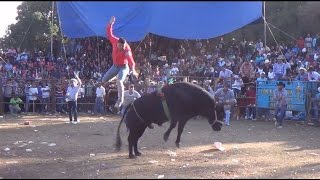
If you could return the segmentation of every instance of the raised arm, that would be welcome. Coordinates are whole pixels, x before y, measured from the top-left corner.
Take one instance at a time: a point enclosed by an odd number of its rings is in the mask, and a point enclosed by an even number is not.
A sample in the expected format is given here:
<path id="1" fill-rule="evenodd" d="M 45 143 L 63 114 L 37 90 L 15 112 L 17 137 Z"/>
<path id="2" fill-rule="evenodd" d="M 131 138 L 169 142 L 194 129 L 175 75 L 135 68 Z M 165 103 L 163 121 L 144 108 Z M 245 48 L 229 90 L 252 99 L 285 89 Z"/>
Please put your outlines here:
<path id="1" fill-rule="evenodd" d="M 113 25 L 115 21 L 115 17 L 113 15 L 110 19 L 109 24 L 108 22 L 106 30 L 107 32 L 107 37 L 110 41 L 111 43 L 115 43 L 117 42 L 119 38 L 117 38 L 117 37 L 113 35 Z"/>

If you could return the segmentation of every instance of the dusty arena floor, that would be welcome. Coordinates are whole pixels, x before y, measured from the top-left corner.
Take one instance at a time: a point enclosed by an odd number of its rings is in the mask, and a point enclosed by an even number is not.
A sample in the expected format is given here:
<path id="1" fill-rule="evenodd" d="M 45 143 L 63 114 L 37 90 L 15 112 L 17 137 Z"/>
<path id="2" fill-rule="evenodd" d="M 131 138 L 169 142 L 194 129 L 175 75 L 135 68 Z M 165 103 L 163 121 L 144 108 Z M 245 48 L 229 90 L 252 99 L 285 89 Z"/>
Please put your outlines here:
<path id="1" fill-rule="evenodd" d="M 213 132 L 205 119 L 194 119 L 188 122 L 182 135 L 181 148 L 177 149 L 174 144 L 177 129 L 173 130 L 167 143 L 163 141 L 162 136 L 168 126 L 168 122 L 161 127 L 156 126 L 153 130 L 147 129 L 140 141 L 140 151 L 144 154 L 136 159 L 128 159 L 127 144 L 127 131 L 123 125 L 121 135 L 123 143 L 122 150 L 118 153 L 114 151 L 114 144 L 117 126 L 121 118 L 114 116 L 92 116 L 80 114 L 81 123 L 76 125 L 65 124 L 68 120 L 67 116 L 38 116 L 26 115 L 16 119 L 9 116 L 0 119 L 0 178 L 143 178 L 320 178 L 320 128 L 289 122 L 285 124 L 283 129 L 276 129 L 272 122 L 254 121 L 232 121 L 230 127 L 225 127 L 219 132 Z M 222 142 L 225 151 L 218 150 L 213 146 L 214 142 Z M 30 125 L 23 125 L 24 121 L 30 121 Z"/>

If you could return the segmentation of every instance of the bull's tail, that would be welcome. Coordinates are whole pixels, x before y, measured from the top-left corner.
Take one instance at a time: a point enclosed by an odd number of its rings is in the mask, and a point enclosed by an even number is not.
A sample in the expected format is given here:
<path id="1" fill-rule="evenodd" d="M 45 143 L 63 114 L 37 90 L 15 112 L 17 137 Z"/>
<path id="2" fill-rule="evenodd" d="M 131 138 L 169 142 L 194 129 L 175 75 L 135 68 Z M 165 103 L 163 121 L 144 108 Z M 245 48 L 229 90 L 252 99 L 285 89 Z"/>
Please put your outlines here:
<path id="1" fill-rule="evenodd" d="M 116 143 L 115 145 L 116 151 L 120 151 L 122 143 L 120 135 L 120 131 L 121 125 L 127 112 L 130 107 L 132 103 L 131 104 L 127 106 L 125 110 L 121 120 L 118 126 L 116 139 Z"/>

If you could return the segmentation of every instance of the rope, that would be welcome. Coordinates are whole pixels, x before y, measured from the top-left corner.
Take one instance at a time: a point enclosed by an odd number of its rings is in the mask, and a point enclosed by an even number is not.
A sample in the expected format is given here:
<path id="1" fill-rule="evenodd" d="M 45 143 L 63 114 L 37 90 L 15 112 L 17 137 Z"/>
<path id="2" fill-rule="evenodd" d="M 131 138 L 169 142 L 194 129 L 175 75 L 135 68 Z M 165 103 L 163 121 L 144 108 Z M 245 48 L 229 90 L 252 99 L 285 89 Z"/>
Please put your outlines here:
<path id="1" fill-rule="evenodd" d="M 273 33 L 270 28 L 269 24 L 267 22 L 267 26 L 273 38 L 279 49 L 280 49 L 280 47 Z M 285 56 L 284 55 L 282 51 L 281 52 L 280 50 L 281 55 Z M 263 18 L 266 23 L 266 20 L 264 16 Z"/>
<path id="2" fill-rule="evenodd" d="M 31 26 L 33 23 L 35 18 L 32 18 L 32 20 L 23 38 L 19 46 L 19 50 L 21 46 L 24 41 L 26 36 L 29 31 Z"/>
<path id="3" fill-rule="evenodd" d="M 142 118 L 140 116 L 136 110 L 135 105 L 134 107 L 134 103 L 133 101 L 132 106 L 138 118 L 143 122 L 144 122 Z"/>
<path id="4" fill-rule="evenodd" d="M 281 30 L 270 23 L 269 22 L 265 22 L 270 25 L 274 28 L 280 31 L 281 32 L 294 40 L 298 40 L 297 39 L 291 36 L 287 33 Z"/>

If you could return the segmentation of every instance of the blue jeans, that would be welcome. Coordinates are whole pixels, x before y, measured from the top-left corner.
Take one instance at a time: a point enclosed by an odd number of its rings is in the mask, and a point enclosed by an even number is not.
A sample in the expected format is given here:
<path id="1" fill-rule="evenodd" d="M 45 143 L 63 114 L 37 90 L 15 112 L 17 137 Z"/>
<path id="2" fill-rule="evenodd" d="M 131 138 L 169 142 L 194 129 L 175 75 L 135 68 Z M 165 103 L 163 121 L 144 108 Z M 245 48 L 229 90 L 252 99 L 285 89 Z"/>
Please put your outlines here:
<path id="1" fill-rule="evenodd" d="M 112 65 L 112 67 L 106 72 L 102 78 L 102 82 L 105 83 L 109 81 L 114 77 L 117 75 L 118 82 L 119 81 L 125 82 L 124 81 L 129 73 L 129 67 L 127 64 L 123 66 Z"/>
<path id="2" fill-rule="evenodd" d="M 287 107 L 287 105 L 277 105 L 275 111 L 275 117 L 277 121 L 279 124 L 280 125 L 282 126 L 283 119 L 285 118 L 285 114 Z"/>
<path id="3" fill-rule="evenodd" d="M 320 104 L 319 100 L 313 99 L 312 102 L 312 106 L 313 104 L 312 109 L 314 113 L 314 115 L 313 122 L 315 123 L 319 122 L 319 102 Z"/>
<path id="4" fill-rule="evenodd" d="M 104 101 L 103 97 L 96 97 L 95 105 L 94 112 L 97 113 L 104 113 Z"/>
<path id="5" fill-rule="evenodd" d="M 69 120 L 72 121 L 72 115 L 74 115 L 74 121 L 77 121 L 77 101 L 68 101 L 69 111 Z"/>
<path id="6" fill-rule="evenodd" d="M 62 114 L 62 109 L 64 101 L 64 98 L 62 97 L 57 97 L 56 100 L 56 110 L 57 112 L 61 112 Z"/>
<path id="7" fill-rule="evenodd" d="M 41 111 L 43 112 L 48 111 L 49 107 L 48 108 L 49 102 L 49 98 L 42 98 L 41 101 L 42 104 L 40 105 L 42 106 Z"/>

